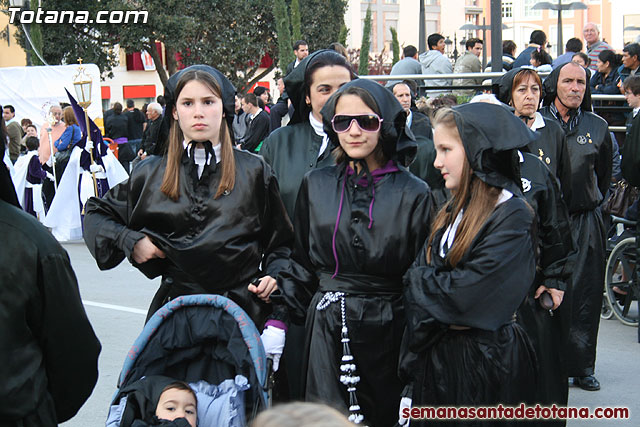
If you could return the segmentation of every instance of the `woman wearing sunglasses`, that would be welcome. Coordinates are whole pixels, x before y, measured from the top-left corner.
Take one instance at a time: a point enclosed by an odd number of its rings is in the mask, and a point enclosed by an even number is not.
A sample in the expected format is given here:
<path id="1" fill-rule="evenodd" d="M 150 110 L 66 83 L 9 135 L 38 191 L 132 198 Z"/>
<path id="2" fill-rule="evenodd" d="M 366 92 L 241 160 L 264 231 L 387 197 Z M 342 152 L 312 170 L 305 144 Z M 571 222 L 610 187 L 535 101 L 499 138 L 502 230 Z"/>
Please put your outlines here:
<path id="1" fill-rule="evenodd" d="M 307 343 L 304 354 L 305 399 L 323 402 L 350 411 L 350 420 L 374 426 L 389 426 L 395 423 L 398 409 L 396 397 L 401 394 L 401 383 L 397 375 L 398 354 L 405 322 L 402 299 L 402 276 L 415 257 L 428 234 L 432 201 L 428 186 L 401 166 L 416 152 L 416 144 L 405 132 L 406 113 L 390 91 L 370 80 L 354 80 L 337 91 L 322 109 L 324 129 L 335 148 L 336 165 L 310 171 L 303 180 L 296 205 L 294 224 L 296 239 L 290 268 L 278 277 L 279 290 L 271 296 L 277 309 L 286 309 L 292 321 L 300 323 L 306 320 Z"/>

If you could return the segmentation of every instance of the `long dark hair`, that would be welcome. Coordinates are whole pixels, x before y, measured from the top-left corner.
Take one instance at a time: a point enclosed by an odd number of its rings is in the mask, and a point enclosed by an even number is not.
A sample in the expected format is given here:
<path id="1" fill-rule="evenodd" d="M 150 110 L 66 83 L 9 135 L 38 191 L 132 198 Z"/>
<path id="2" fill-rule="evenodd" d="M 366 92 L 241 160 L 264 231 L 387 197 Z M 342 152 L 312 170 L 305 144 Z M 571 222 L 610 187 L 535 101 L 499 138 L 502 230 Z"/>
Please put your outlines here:
<path id="1" fill-rule="evenodd" d="M 172 111 L 165 112 L 170 118 L 170 131 L 168 141 L 167 163 L 161 187 L 161 191 L 176 202 L 180 196 L 179 191 L 180 163 L 184 149 L 183 144 L 184 136 L 178 122 L 173 119 Z M 226 120 L 222 117 L 219 135 L 221 147 L 221 158 L 222 176 L 215 197 L 219 198 L 225 191 L 229 192 L 233 190 L 235 183 L 235 163 L 230 132 Z M 185 71 L 178 81 L 175 91 L 176 104 L 180 93 L 186 84 L 193 80 L 199 81 L 209 88 L 216 96 L 222 99 L 222 91 L 216 79 L 208 73 L 198 70 Z"/>

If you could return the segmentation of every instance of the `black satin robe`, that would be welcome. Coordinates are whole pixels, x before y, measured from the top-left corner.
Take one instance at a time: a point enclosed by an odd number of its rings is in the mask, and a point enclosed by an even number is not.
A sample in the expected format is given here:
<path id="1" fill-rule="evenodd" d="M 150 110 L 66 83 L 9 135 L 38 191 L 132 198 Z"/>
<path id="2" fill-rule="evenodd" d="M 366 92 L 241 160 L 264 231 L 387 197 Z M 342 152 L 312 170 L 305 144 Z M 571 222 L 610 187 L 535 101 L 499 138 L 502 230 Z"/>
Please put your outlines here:
<path id="1" fill-rule="evenodd" d="M 315 133 L 309 122 L 303 122 L 290 126 L 280 128 L 269 135 L 264 141 L 259 153 L 272 168 L 280 186 L 280 192 L 282 200 L 289 216 L 293 218 L 297 195 L 304 176 L 309 170 L 334 165 L 335 161 L 331 153 L 333 146 L 330 141 L 323 153 L 319 156 L 323 138 Z"/>
<path id="2" fill-rule="evenodd" d="M 459 405 L 474 406 L 531 402 L 535 391 L 535 353 L 525 332 L 514 320 L 514 314 L 522 302 L 534 279 L 535 269 L 534 242 L 532 236 L 533 214 L 522 198 L 514 196 L 497 207 L 480 230 L 469 249 L 454 269 L 439 254 L 439 244 L 445 230 L 436 231 L 432 244 L 432 263 L 426 262 L 426 244 L 404 277 L 404 297 L 407 320 L 407 338 L 403 346 L 401 375 L 412 383 L 412 406 Z M 462 330 L 451 329 L 450 324 L 470 328 Z"/>
<path id="3" fill-rule="evenodd" d="M 163 275 L 162 285 L 150 308 L 150 315 L 169 298 L 190 294 L 205 293 L 221 294 L 232 299 L 245 310 L 260 328 L 271 307 L 248 292 L 247 287 L 252 279 L 264 275 L 275 277 L 285 265 L 293 239 L 292 227 L 279 195 L 278 184 L 269 167 L 260 157 L 234 148 L 236 171 L 235 187 L 230 193 L 214 199 L 221 175 L 221 165 L 205 167 L 201 177 L 197 178 L 197 167 L 185 152 L 181 160 L 179 181 L 181 197 L 175 202 L 160 192 L 167 157 L 152 156 L 138 164 L 129 179 L 110 190 L 103 199 L 91 198 L 87 203 L 84 224 L 85 240 L 100 269 L 110 269 L 119 264 L 125 257 L 147 277 L 152 278 Z M 153 259 L 142 264 L 135 263 L 132 258 L 133 245 L 145 235 L 149 236 L 155 245 L 166 254 L 166 259 Z"/>
<path id="4" fill-rule="evenodd" d="M 566 133 L 572 173 L 572 186 L 570 199 L 565 197 L 571 218 L 573 238 L 576 245 L 577 253 L 569 291 L 566 295 L 572 302 L 572 312 L 569 336 L 567 360 L 569 376 L 578 377 L 594 374 L 597 339 L 602 303 L 606 256 L 606 233 L 600 206 L 610 184 L 612 169 L 612 145 L 606 122 L 595 114 L 583 111 L 576 126 Z M 540 112 L 551 120 L 556 120 L 550 112 L 549 107 L 544 107 Z"/>
<path id="5" fill-rule="evenodd" d="M 560 125 L 553 120 L 545 117 L 545 126 L 535 131 L 540 134 L 540 138 L 528 144 L 527 148 L 529 152 L 543 161 L 559 181 L 560 187 L 564 198 L 568 200 L 571 196 L 571 161 L 568 150 L 566 138 Z"/>
<path id="6" fill-rule="evenodd" d="M 344 189 L 344 199 L 335 241 L 339 270 L 337 277 L 332 279 L 336 266 L 331 244 L 340 203 L 345 166 L 335 166 L 314 170 L 305 176 L 299 194 L 294 222 L 296 234 L 291 270 L 282 272 L 278 280 L 280 290 L 271 295 L 274 303 L 287 306 L 292 320 L 299 322 L 306 320 L 307 341 L 304 351 L 305 399 L 315 401 L 322 401 L 347 410 L 349 403 L 346 388 L 339 380 L 342 353 L 340 303 L 333 303 L 325 310 L 317 311 L 316 306 L 328 290 L 346 292 L 346 320 L 358 374 L 361 378 L 356 394 L 367 425 L 391 427 L 397 420 L 401 386 L 397 373 L 398 355 L 405 322 L 402 298 L 402 276 L 424 243 L 429 231 L 431 204 L 431 196 L 427 185 L 404 169 L 385 175 L 375 186 L 375 197 L 371 219 L 369 212 L 371 199 L 367 189 L 349 180 Z"/>
<path id="7" fill-rule="evenodd" d="M 46 229 L 33 217 L 4 201 L 8 171 L 1 165 L 0 178 L 0 234 L 3 238 L 0 253 L 0 358 L 0 424 L 4 427 L 32 427 L 55 426 L 72 418 L 90 396 L 98 378 L 98 356 L 102 348 L 88 319 L 81 300 L 77 282 L 68 254 Z"/>
<path id="8" fill-rule="evenodd" d="M 525 330 L 530 338 L 535 349 L 538 363 L 537 392 L 534 402 L 549 406 L 554 403 L 559 406 L 566 406 L 568 397 L 568 382 L 564 348 L 568 337 L 571 309 L 571 300 L 566 297 L 552 315 L 540 306 L 539 300 L 535 299 L 535 293 L 540 285 L 565 291 L 573 269 L 574 248 L 571 231 L 569 214 L 556 178 L 538 157 L 528 153 L 522 153 L 521 173 L 524 195 L 536 214 L 538 242 L 538 266 L 536 278 L 517 314 L 518 322 Z M 556 421 L 556 425 L 565 425 L 566 421 Z"/>

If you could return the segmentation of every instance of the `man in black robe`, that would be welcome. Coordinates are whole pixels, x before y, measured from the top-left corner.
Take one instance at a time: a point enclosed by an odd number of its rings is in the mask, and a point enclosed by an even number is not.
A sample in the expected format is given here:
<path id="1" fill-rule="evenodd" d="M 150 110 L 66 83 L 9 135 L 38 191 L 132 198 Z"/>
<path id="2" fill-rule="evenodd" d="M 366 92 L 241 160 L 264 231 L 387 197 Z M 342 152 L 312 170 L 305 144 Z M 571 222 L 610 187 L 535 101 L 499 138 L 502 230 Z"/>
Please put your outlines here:
<path id="1" fill-rule="evenodd" d="M 37 220 L 20 209 L 7 168 L 0 167 L 0 233 L 3 239 L 3 248 L 0 252 L 0 325 L 0 379 L 0 425 L 8 427 L 18 426 L 29 427 L 57 425 L 73 417 L 91 394 L 98 377 L 97 361 L 101 346 L 88 320 L 81 301 L 76 279 L 66 252 Z M 4 144 L 0 144 L 0 157 L 4 156 Z M 3 128 L 2 139 L 6 135 Z"/>
<path id="2" fill-rule="evenodd" d="M 575 378 L 575 383 L 583 389 L 592 391 L 599 390 L 600 385 L 594 374 L 597 339 L 602 302 L 605 264 L 605 247 L 606 237 L 600 205 L 609 186 L 612 168 L 612 145 L 606 121 L 591 112 L 591 98 L 588 85 L 589 73 L 577 63 L 569 62 L 555 69 L 544 82 L 545 100 L 540 114 L 561 124 L 566 135 L 572 173 L 570 198 L 565 197 L 571 218 L 573 236 L 576 243 L 577 254 L 571 285 L 567 291 L 568 299 L 572 303 L 571 322 L 567 352 L 568 375 Z"/>

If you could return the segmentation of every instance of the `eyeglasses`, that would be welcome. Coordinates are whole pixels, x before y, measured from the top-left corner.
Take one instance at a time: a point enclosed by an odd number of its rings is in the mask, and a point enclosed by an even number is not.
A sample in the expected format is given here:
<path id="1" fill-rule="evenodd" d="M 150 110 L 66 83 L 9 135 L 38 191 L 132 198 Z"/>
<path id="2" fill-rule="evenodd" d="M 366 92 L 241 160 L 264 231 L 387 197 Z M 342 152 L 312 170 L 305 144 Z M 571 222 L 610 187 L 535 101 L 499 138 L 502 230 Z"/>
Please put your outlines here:
<path id="1" fill-rule="evenodd" d="M 375 132 L 379 131 L 383 120 L 377 114 L 371 113 L 372 114 L 352 115 L 335 115 L 331 121 L 333 130 L 337 133 L 343 133 L 348 131 L 351 127 L 354 121 L 362 131 L 369 132 Z"/>

